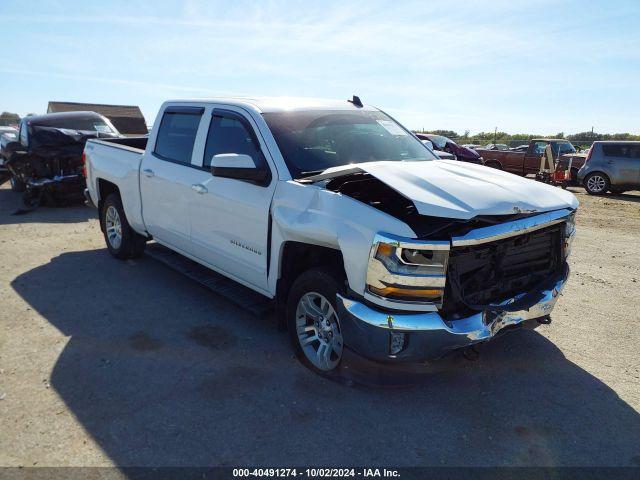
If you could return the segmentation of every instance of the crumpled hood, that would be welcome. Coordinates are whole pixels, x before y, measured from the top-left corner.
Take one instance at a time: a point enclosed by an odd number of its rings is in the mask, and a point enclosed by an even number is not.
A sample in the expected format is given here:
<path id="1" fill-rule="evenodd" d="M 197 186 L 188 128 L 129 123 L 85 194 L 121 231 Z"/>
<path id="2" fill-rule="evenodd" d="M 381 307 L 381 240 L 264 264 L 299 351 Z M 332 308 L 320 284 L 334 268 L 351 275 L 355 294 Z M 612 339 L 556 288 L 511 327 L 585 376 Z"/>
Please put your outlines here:
<path id="1" fill-rule="evenodd" d="M 577 209 L 578 201 L 573 194 L 562 189 L 485 166 L 446 160 L 414 161 L 370 162 L 333 168 L 313 178 L 317 180 L 324 178 L 333 178 L 360 170 L 370 174 L 411 200 L 421 215 L 460 219 L 468 219 L 481 215 L 505 215 L 517 213 L 545 212 L 565 208 Z"/>

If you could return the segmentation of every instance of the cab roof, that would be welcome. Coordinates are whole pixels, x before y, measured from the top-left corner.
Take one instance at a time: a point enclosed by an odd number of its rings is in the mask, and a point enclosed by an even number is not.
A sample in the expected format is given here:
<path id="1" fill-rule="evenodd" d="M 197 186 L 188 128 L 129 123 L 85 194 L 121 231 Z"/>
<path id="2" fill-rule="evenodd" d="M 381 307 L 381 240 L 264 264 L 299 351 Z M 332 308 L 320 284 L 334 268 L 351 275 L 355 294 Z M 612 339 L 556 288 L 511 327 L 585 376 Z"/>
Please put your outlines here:
<path id="1" fill-rule="evenodd" d="M 197 104 L 210 103 L 220 103 L 253 109 L 260 113 L 282 112 L 286 111 L 319 110 L 362 110 L 373 111 L 378 110 L 374 107 L 366 105 L 358 107 L 348 100 L 332 100 L 302 97 L 215 97 L 217 98 L 197 99 L 171 100 L 166 103 L 171 104 L 176 104 L 193 103 Z"/>

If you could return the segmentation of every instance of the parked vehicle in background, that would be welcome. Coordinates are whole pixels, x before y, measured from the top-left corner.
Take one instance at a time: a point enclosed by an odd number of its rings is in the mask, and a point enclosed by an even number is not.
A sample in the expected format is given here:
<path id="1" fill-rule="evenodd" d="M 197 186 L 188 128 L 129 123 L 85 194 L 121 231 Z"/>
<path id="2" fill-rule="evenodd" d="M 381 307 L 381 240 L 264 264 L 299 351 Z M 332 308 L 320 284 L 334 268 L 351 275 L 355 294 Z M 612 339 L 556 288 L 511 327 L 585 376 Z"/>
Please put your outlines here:
<path id="1" fill-rule="evenodd" d="M 444 136 L 440 135 L 420 133 L 415 134 L 420 140 L 429 140 L 437 152 L 445 152 L 454 155 L 456 159 L 461 161 L 478 164 L 482 164 L 482 158 L 476 151 L 459 145 L 452 140 Z"/>
<path id="2" fill-rule="evenodd" d="M 6 127 L 2 126 L 4 127 L 0 127 L 0 172 L 6 173 L 5 159 L 5 155 L 4 151 L 7 144 L 17 139 L 17 129 L 10 127 Z"/>
<path id="3" fill-rule="evenodd" d="M 473 150 L 477 150 L 478 148 L 482 148 L 482 145 L 478 144 L 462 144 L 462 147 L 468 148 Z"/>
<path id="4" fill-rule="evenodd" d="M 438 158 L 448 160 L 457 160 L 456 156 L 450 153 L 441 151 L 437 151 L 434 147 L 433 143 L 429 140 L 421 140 L 423 144 L 425 144 Z"/>
<path id="5" fill-rule="evenodd" d="M 17 139 L 8 143 L 4 149 L 6 159 L 5 163 L 11 174 L 11 186 L 15 192 L 24 192 L 24 202 L 29 206 L 35 206 L 44 201 L 51 204 L 58 204 L 82 200 L 85 186 L 83 171 L 83 159 L 82 154 L 87 138 L 104 137 L 108 138 L 121 136 L 108 119 L 94 112 L 68 112 L 26 117 L 21 121 Z"/>
<path id="6" fill-rule="evenodd" d="M 528 148 L 528 145 L 526 144 L 522 145 L 520 145 L 516 147 L 510 148 L 511 151 L 522 152 L 526 152 Z"/>
<path id="7" fill-rule="evenodd" d="M 608 191 L 615 194 L 620 194 L 626 191 L 640 189 L 640 141 L 595 141 L 591 147 L 584 164 L 578 173 L 578 179 L 588 193 L 594 195 L 601 195 Z"/>
<path id="8" fill-rule="evenodd" d="M 508 151 L 510 150 L 507 144 L 488 144 L 480 148 L 481 150 L 498 151 Z"/>
<path id="9" fill-rule="evenodd" d="M 571 166 L 570 171 L 572 183 L 577 183 L 577 172 L 583 164 L 586 155 L 578 153 L 570 142 L 564 139 L 531 139 L 525 152 L 519 152 L 507 150 L 478 150 L 485 160 L 485 165 L 519 175 L 523 176 L 539 173 L 541 162 L 541 158 L 545 151 L 547 145 L 551 145 L 553 155 L 555 160 L 571 161 Z"/>
<path id="10" fill-rule="evenodd" d="M 326 373 L 338 368 L 345 346 L 371 359 L 388 362 L 420 362 L 492 338 L 502 332 L 549 322 L 549 315 L 568 277 L 567 258 L 574 232 L 574 213 L 579 203 L 571 193 L 482 166 L 455 161 L 438 160 L 415 136 L 380 110 L 354 101 L 320 101 L 313 99 L 222 99 L 165 102 L 148 139 L 90 139 L 85 146 L 88 199 L 97 206 L 107 248 L 119 260 L 141 255 L 149 238 L 274 300 L 282 326 L 286 326 L 297 356 L 315 371 Z"/>

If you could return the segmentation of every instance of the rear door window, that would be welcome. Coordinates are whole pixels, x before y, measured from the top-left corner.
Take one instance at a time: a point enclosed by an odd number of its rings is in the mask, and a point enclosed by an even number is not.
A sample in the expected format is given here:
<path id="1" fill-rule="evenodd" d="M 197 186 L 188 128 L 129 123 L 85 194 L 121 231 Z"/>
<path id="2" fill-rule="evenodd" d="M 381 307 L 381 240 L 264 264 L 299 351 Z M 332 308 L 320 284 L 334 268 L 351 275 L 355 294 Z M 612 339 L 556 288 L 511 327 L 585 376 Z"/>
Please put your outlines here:
<path id="1" fill-rule="evenodd" d="M 158 132 L 154 153 L 159 157 L 165 160 L 185 164 L 190 164 L 197 132 L 204 108 L 196 107 L 170 107 L 165 110 Z"/>
<path id="2" fill-rule="evenodd" d="M 602 144 L 603 152 L 605 157 L 632 158 L 636 159 L 640 159 L 640 145 L 632 144 Z"/>

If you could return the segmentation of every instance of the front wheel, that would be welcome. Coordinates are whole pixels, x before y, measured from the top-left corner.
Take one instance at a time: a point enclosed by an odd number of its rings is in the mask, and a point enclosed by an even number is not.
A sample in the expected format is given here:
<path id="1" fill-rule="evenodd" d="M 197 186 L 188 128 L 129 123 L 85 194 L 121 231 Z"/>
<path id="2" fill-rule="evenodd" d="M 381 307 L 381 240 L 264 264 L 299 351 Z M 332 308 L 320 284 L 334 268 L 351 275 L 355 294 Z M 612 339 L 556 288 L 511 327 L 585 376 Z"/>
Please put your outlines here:
<path id="1" fill-rule="evenodd" d="M 125 259 L 139 257 L 144 251 L 146 244 L 146 238 L 136 233 L 130 226 L 126 218 L 120 197 L 116 192 L 107 197 L 102 206 L 100 217 L 101 225 L 109 252 L 116 258 L 124 260 Z"/>
<path id="2" fill-rule="evenodd" d="M 327 374 L 337 369 L 342 359 L 344 345 L 341 327 L 336 306 L 336 296 L 339 290 L 339 282 L 334 274 L 327 269 L 319 268 L 306 271 L 295 280 L 288 295 L 286 313 L 287 325 L 291 342 L 298 358 L 308 367 L 312 370 L 322 374 Z"/>
<path id="3" fill-rule="evenodd" d="M 588 194 L 593 195 L 601 195 L 607 192 L 610 187 L 610 183 L 609 178 L 605 174 L 598 172 L 593 172 L 586 176 L 584 180 L 584 187 Z"/>

